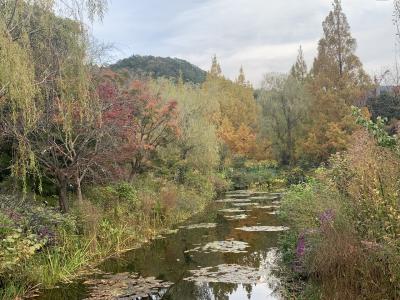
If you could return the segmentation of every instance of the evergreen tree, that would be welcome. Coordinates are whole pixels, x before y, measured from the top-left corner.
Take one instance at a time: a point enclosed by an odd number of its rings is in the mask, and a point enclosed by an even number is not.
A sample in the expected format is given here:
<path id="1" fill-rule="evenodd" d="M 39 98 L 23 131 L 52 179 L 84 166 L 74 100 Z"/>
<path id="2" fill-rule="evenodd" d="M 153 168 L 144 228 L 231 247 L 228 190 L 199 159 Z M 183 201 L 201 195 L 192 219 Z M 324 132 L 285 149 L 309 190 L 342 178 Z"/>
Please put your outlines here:
<path id="1" fill-rule="evenodd" d="M 323 28 L 323 37 L 319 40 L 318 52 L 311 71 L 311 79 L 307 86 L 312 94 L 312 103 L 309 114 L 311 121 L 307 129 L 308 135 L 300 144 L 300 156 L 309 161 L 313 161 L 317 164 L 328 159 L 331 154 L 345 150 L 353 129 L 353 121 L 349 118 L 350 112 L 350 105 L 357 103 L 360 99 L 364 99 L 371 86 L 371 80 L 364 70 L 359 58 L 355 55 L 356 45 L 356 40 L 352 37 L 347 19 L 343 11 L 339 0 L 334 0 L 332 9 L 322 24 Z"/>
<path id="2" fill-rule="evenodd" d="M 363 69 L 362 63 L 355 53 L 356 47 L 356 41 L 351 34 L 347 18 L 342 9 L 340 0 L 334 0 L 333 5 L 333 9 L 328 15 L 323 23 L 323 36 L 320 40 L 318 46 L 318 53 L 317 57 L 314 61 L 312 73 L 314 77 L 318 78 L 322 88 L 326 90 L 331 89 L 337 91 L 342 91 L 337 95 L 341 98 L 348 104 L 352 104 L 359 99 L 363 97 L 366 90 L 370 87 L 371 81 L 369 77 Z"/>
<path id="3" fill-rule="evenodd" d="M 302 82 L 306 79 L 307 73 L 307 66 L 304 57 L 303 51 L 301 46 L 300 46 L 298 51 L 298 55 L 295 63 L 292 67 L 290 73 L 293 77 Z"/>
<path id="4" fill-rule="evenodd" d="M 212 59 L 212 63 L 210 71 L 210 74 L 216 76 L 220 76 L 222 73 L 220 65 L 218 61 L 217 62 L 217 58 L 215 54 Z"/>
<path id="5" fill-rule="evenodd" d="M 243 69 L 243 66 L 241 66 L 239 72 L 239 74 L 236 80 L 236 84 L 237 83 L 241 85 L 246 85 L 246 81 L 245 76 Z"/>

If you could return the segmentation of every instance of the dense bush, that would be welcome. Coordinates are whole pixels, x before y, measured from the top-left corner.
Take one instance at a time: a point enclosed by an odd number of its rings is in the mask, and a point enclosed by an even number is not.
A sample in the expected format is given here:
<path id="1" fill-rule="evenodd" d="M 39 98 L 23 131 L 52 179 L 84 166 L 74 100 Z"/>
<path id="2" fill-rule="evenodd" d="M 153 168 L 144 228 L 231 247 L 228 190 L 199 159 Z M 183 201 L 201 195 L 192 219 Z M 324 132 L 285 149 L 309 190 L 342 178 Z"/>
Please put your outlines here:
<path id="1" fill-rule="evenodd" d="M 376 141 L 362 129 L 353 135 L 352 144 L 347 151 L 332 157 L 327 168 L 320 168 L 316 173 L 316 179 L 303 184 L 292 186 L 283 201 L 280 216 L 291 224 L 291 231 L 281 242 L 285 260 L 296 276 L 309 277 L 314 286 L 318 286 L 323 297 L 342 299 L 395 299 L 400 297 L 400 260 L 399 227 L 400 213 L 398 196 L 400 191 L 399 156 L 391 150 L 377 145 Z"/>
<path id="2" fill-rule="evenodd" d="M 275 181 L 277 174 L 277 170 L 276 165 L 270 162 L 266 161 L 249 161 L 242 157 L 236 157 L 233 162 L 231 168 L 229 168 L 227 174 L 232 183 L 234 189 L 245 189 L 251 187 L 266 187 L 267 189 L 271 188 Z"/>

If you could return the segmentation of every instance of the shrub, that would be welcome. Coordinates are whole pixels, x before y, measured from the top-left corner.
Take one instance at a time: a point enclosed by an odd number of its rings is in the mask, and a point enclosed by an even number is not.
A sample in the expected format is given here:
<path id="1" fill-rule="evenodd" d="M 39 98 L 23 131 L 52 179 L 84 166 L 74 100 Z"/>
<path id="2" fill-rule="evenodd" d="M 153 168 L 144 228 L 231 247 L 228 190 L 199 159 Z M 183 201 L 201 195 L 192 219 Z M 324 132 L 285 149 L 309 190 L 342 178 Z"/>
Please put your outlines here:
<path id="1" fill-rule="evenodd" d="M 320 290 L 322 298 L 347 299 L 396 299 L 400 297 L 400 244 L 398 240 L 400 233 L 400 210 L 399 205 L 400 159 L 395 151 L 378 145 L 365 131 L 361 129 L 352 136 L 352 143 L 346 152 L 334 155 L 330 160 L 328 168 L 321 168 L 316 171 L 316 178 L 305 183 L 291 186 L 281 205 L 280 216 L 291 224 L 291 230 L 281 244 L 285 260 L 293 271 L 309 277 Z"/>

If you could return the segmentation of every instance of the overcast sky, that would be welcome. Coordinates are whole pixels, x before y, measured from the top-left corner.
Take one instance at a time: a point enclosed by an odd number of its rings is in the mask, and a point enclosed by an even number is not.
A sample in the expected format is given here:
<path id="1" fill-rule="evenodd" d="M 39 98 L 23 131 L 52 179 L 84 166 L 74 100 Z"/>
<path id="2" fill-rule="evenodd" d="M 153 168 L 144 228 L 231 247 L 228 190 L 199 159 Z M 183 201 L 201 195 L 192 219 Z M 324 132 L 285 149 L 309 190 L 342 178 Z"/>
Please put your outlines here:
<path id="1" fill-rule="evenodd" d="M 115 60 L 135 54 L 178 57 L 189 61 L 206 70 L 209 69 L 212 55 L 216 54 L 221 64 L 223 73 L 230 78 L 235 78 L 242 64 L 247 77 L 254 85 L 258 86 L 265 72 L 287 72 L 296 57 L 298 46 L 302 44 L 309 66 L 316 53 L 317 43 L 322 33 L 322 22 L 331 8 L 331 1 L 327 0 L 111 0 L 108 11 L 102 23 L 96 23 L 93 27 L 93 34 L 99 41 L 113 44 Z M 395 32 L 392 20 L 393 4 L 391 0 L 342 0 L 342 5 L 350 24 L 353 36 L 357 39 L 358 45 L 357 53 L 363 62 L 366 69 L 371 74 L 378 73 L 394 64 Z"/>

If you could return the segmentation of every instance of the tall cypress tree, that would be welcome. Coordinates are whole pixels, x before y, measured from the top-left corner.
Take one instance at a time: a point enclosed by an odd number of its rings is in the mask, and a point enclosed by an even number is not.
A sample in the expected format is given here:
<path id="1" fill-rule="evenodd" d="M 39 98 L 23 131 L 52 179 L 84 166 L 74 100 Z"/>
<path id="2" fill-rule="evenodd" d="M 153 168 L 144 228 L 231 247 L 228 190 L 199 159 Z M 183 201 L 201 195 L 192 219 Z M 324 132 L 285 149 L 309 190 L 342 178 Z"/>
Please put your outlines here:
<path id="1" fill-rule="evenodd" d="M 347 18 L 342 9 L 340 0 L 334 0 L 332 9 L 322 24 L 323 28 L 323 36 L 320 40 L 318 46 L 318 54 L 314 62 L 312 72 L 314 77 L 320 77 L 323 88 L 341 91 L 340 96 L 347 104 L 353 104 L 358 98 L 363 96 L 363 92 L 370 87 L 371 81 L 369 77 L 363 69 L 362 63 L 355 53 L 357 45 L 355 38 L 352 37 L 349 24 Z"/>
<path id="2" fill-rule="evenodd" d="M 215 54 L 212 59 L 212 63 L 210 71 L 210 74 L 216 76 L 220 76 L 222 72 L 221 69 L 219 62 L 218 63 L 217 58 Z"/>
<path id="3" fill-rule="evenodd" d="M 307 75 L 307 66 L 304 57 L 303 51 L 301 46 L 300 46 L 298 51 L 298 55 L 295 63 L 292 67 L 290 72 L 291 76 L 292 76 L 301 82 L 305 80 Z"/>
<path id="4" fill-rule="evenodd" d="M 244 66 L 241 66 L 239 72 L 239 74 L 236 80 L 237 83 L 241 85 L 246 85 L 246 81 L 244 72 L 243 67 Z"/>

